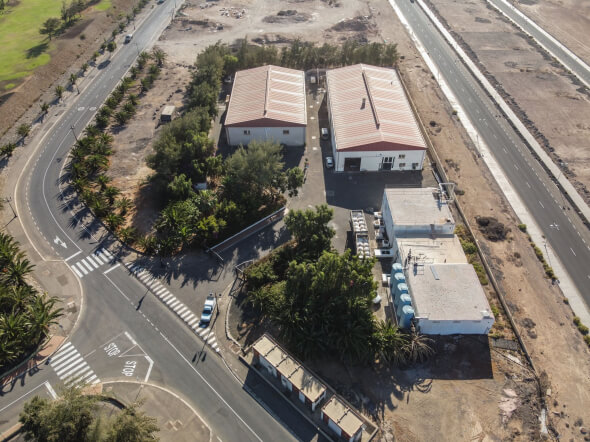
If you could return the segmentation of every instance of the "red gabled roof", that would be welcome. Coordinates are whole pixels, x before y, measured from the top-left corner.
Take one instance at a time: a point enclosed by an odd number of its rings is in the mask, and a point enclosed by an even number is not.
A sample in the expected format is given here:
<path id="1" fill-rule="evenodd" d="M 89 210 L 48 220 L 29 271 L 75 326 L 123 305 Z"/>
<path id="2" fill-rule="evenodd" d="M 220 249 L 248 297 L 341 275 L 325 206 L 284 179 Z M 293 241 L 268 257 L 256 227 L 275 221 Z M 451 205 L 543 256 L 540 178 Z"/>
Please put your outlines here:
<path id="1" fill-rule="evenodd" d="M 235 78 L 225 122 L 226 127 L 305 127 L 307 122 L 305 96 L 304 72 L 270 65 L 237 72 Z"/>
<path id="2" fill-rule="evenodd" d="M 355 65 L 327 71 L 327 90 L 335 142 L 337 151 L 375 151 L 426 150 L 426 145 L 414 115 L 396 73 L 393 69 L 358 64 Z"/>

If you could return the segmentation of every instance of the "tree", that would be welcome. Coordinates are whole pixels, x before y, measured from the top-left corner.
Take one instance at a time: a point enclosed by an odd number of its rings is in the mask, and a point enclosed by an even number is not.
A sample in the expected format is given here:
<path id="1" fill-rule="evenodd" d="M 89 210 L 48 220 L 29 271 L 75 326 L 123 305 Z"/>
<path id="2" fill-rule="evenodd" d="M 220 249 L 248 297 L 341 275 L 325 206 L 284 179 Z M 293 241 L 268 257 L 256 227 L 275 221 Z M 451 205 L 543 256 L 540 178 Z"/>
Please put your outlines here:
<path id="1" fill-rule="evenodd" d="M 23 432 L 27 440 L 77 442 L 87 440 L 95 421 L 94 417 L 98 410 L 97 399 L 91 396 L 82 395 L 79 388 L 74 387 L 64 391 L 63 396 L 60 400 L 54 401 L 36 396 L 30 401 L 24 404 L 24 408 L 20 415 L 19 420 L 23 425 Z"/>
<path id="2" fill-rule="evenodd" d="M 303 186 L 304 178 L 304 173 L 299 167 L 295 167 L 288 170 L 286 175 L 287 179 L 287 186 L 289 197 L 297 196 L 299 187 Z"/>
<path id="3" fill-rule="evenodd" d="M 133 244 L 135 241 L 137 237 L 137 232 L 135 228 L 133 227 L 125 227 L 120 229 L 119 233 L 121 240 L 125 243 L 129 244 Z"/>
<path id="4" fill-rule="evenodd" d="M 118 199 L 115 203 L 115 207 L 119 209 L 120 210 L 120 214 L 121 216 L 125 216 L 126 215 L 128 210 L 133 207 L 133 203 L 132 202 L 129 198 L 125 197 Z"/>
<path id="5" fill-rule="evenodd" d="M 115 42 L 114 41 L 110 41 L 106 46 L 106 50 L 111 54 L 116 50 L 117 46 Z"/>
<path id="6" fill-rule="evenodd" d="M 48 103 L 44 102 L 40 104 L 40 107 L 43 115 L 43 119 L 48 113 L 50 105 Z"/>
<path id="7" fill-rule="evenodd" d="M 55 91 L 56 99 L 57 97 L 58 101 L 62 99 L 64 92 L 64 87 L 60 85 L 58 85 L 57 87 L 56 85 Z"/>
<path id="8" fill-rule="evenodd" d="M 24 140 L 30 133 L 31 129 L 31 125 L 26 123 L 24 123 L 20 125 L 17 130 L 18 135 L 22 137 Z"/>
<path id="9" fill-rule="evenodd" d="M 13 153 L 17 146 L 15 143 L 9 142 L 0 148 L 0 155 L 6 156 L 7 157 L 11 157 Z"/>
<path id="10" fill-rule="evenodd" d="M 317 258 L 325 251 L 331 249 L 331 240 L 336 232 L 328 225 L 333 216 L 333 210 L 323 203 L 322 205 L 316 206 L 315 210 L 308 209 L 304 211 L 298 210 L 290 211 L 285 220 L 285 224 L 297 242 L 297 248 L 303 257 L 308 258 L 313 260 Z"/>
<path id="11" fill-rule="evenodd" d="M 153 49 L 152 54 L 153 57 L 159 67 L 162 67 L 164 62 L 166 58 L 166 53 L 161 49 L 157 47 Z"/>
<path id="12" fill-rule="evenodd" d="M 106 442 L 124 442 L 133 441 L 140 442 L 155 441 L 159 438 L 154 434 L 160 431 L 157 423 L 157 419 L 146 415 L 144 412 L 139 410 L 141 403 L 135 403 L 122 410 L 116 417 L 106 437 Z"/>
<path id="13" fill-rule="evenodd" d="M 71 85 L 74 86 L 76 85 L 78 78 L 77 74 L 71 73 L 69 79 Z"/>
<path id="14" fill-rule="evenodd" d="M 49 17 L 43 24 L 39 32 L 43 35 L 47 35 L 50 41 L 60 28 L 61 24 L 60 19 L 55 17 Z"/>
<path id="15" fill-rule="evenodd" d="M 83 63 L 81 67 L 82 73 L 86 73 L 87 69 L 88 71 L 89 65 L 86 61 L 85 63 Z"/>
<path id="16" fill-rule="evenodd" d="M 168 184 L 168 192 L 172 200 L 183 200 L 187 199 L 192 192 L 192 183 L 189 177 L 188 179 L 185 174 L 180 174 L 174 178 L 172 182 Z"/>
<path id="17" fill-rule="evenodd" d="M 411 325 L 411 330 L 408 336 L 407 342 L 404 349 L 408 360 L 413 363 L 422 362 L 434 354 L 434 351 L 430 345 L 434 341 L 426 336 L 421 334 L 415 329 L 414 325 Z"/>

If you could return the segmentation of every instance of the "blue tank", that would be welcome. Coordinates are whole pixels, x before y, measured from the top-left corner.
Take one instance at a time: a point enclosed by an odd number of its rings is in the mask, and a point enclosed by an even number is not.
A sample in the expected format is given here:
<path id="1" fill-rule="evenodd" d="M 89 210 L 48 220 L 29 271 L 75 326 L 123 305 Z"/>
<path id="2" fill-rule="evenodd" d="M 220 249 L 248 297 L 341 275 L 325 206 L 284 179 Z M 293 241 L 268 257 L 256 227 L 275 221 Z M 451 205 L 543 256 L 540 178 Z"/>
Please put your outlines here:
<path id="1" fill-rule="evenodd" d="M 403 307 L 407 305 L 411 305 L 411 298 L 409 294 L 401 294 L 398 299 L 396 307 L 396 312 L 398 317 L 400 316 L 402 311 Z"/>
<path id="2" fill-rule="evenodd" d="M 403 282 L 396 285 L 395 284 L 393 295 L 393 301 L 395 306 L 397 306 L 399 301 L 400 296 L 404 294 L 408 294 L 408 288 L 407 283 Z"/>
<path id="3" fill-rule="evenodd" d="M 391 281 L 390 279 L 391 287 L 395 288 L 399 283 L 405 283 L 406 281 L 404 274 L 401 272 L 397 272 L 395 273 L 394 274 L 392 270 Z"/>
<path id="4" fill-rule="evenodd" d="M 396 263 L 398 262 L 394 263 L 393 262 L 392 269 L 392 274 L 399 273 L 403 273 L 403 267 L 401 263 Z"/>
<path id="5" fill-rule="evenodd" d="M 407 329 L 410 328 L 411 322 L 414 316 L 414 310 L 412 306 L 408 305 L 407 305 L 402 308 L 402 310 L 398 318 L 398 322 L 401 328 Z"/>

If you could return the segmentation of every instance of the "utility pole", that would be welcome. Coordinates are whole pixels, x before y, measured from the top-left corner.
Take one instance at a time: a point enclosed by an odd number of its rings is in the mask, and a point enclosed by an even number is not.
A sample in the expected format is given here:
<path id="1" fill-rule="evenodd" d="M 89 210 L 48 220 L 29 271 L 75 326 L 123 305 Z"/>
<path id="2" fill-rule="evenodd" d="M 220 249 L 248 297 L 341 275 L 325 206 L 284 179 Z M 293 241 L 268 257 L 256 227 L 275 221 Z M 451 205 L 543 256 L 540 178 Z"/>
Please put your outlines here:
<path id="1" fill-rule="evenodd" d="M 75 132 L 75 128 L 74 125 L 71 125 L 70 129 L 71 129 L 73 135 L 76 141 L 77 143 L 78 141 L 78 140 L 77 136 Z"/>
<path id="2" fill-rule="evenodd" d="M 10 197 L 6 197 L 5 196 L 4 201 L 7 202 L 13 214 L 13 219 L 12 217 L 11 221 L 16 218 L 18 217 L 18 216 L 15 211 L 12 205 L 11 204 L 12 198 Z"/>

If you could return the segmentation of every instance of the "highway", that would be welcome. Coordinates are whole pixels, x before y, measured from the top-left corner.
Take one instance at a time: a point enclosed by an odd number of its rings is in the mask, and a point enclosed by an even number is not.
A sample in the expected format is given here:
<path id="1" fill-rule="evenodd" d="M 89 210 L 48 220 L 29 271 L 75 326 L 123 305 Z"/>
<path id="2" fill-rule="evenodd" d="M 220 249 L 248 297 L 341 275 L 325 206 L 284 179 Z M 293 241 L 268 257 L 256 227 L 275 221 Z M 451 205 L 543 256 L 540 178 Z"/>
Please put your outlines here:
<path id="1" fill-rule="evenodd" d="M 117 245 L 110 236 L 96 237 L 97 222 L 83 210 L 74 214 L 71 209 L 76 197 L 62 176 L 69 150 L 97 109 L 132 64 L 140 51 L 149 47 L 169 22 L 174 6 L 173 2 L 167 2 L 155 9 L 137 29 L 131 44 L 123 45 L 121 35 L 117 42 L 120 48 L 107 63 L 103 63 L 94 79 L 82 87 L 73 105 L 66 107 L 56 124 L 45 133 L 36 155 L 32 155 L 17 182 L 14 199 L 19 217 L 31 243 L 46 258 L 66 261 L 72 270 L 70 277 L 78 277 L 84 292 L 84 303 L 79 321 L 68 343 L 55 356 L 33 373 L 28 373 L 13 384 L 4 385 L 0 391 L 0 432 L 15 423 L 24 402 L 37 393 L 52 396 L 70 376 L 78 376 L 85 382 L 133 379 L 153 382 L 173 390 L 185 398 L 198 412 L 212 431 L 212 435 L 224 441 L 262 441 L 313 440 L 317 432 L 284 402 L 283 398 L 254 376 L 248 376 L 246 388 L 232 375 L 218 355 L 200 340 L 156 297 L 147 293 L 146 287 L 120 262 Z M 129 359 L 135 361 L 131 368 L 126 365 Z M 90 225 L 81 222 L 83 217 L 90 221 Z"/>
<path id="2" fill-rule="evenodd" d="M 519 14 L 512 5 L 507 4 L 504 0 L 487 0 L 494 6 L 501 11 L 520 27 L 531 36 L 568 69 L 571 71 L 590 88 L 590 69 L 588 65 L 549 34 L 541 30 L 541 28 L 521 13 Z"/>
<path id="3" fill-rule="evenodd" d="M 400 0 L 392 0 L 399 7 L 416 36 L 427 50 L 431 58 L 479 134 L 480 139 L 486 143 L 511 184 L 537 223 L 586 302 L 586 306 L 590 306 L 590 268 L 588 264 L 590 260 L 590 233 L 547 174 L 503 116 L 494 103 L 475 80 L 417 3 Z M 545 245 L 537 244 L 543 249 Z"/>

